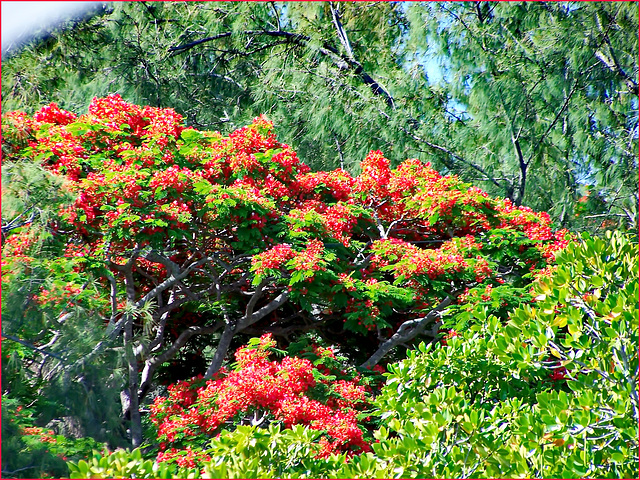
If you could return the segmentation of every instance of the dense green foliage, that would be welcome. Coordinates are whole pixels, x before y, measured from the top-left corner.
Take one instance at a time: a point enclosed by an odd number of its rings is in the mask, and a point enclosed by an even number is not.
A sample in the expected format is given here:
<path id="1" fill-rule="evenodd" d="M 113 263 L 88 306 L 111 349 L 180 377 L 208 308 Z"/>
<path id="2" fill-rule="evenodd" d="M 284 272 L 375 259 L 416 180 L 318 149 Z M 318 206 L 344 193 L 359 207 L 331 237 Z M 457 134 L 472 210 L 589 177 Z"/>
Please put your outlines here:
<path id="1" fill-rule="evenodd" d="M 489 317 L 483 328 L 472 327 L 470 332 L 450 340 L 447 347 L 434 350 L 422 348 L 391 369 L 392 374 L 377 401 L 391 430 L 398 433 L 403 440 L 414 439 L 421 446 L 406 464 L 421 466 L 406 471 L 418 476 L 502 478 L 532 477 L 553 478 L 597 477 L 634 478 L 638 475 L 638 354 L 638 282 L 637 245 L 617 234 L 608 234 L 606 239 L 585 238 L 584 243 L 571 245 L 560 254 L 552 273 L 542 276 L 534 286 L 535 304 L 515 309 L 505 327 Z"/>
<path id="2" fill-rule="evenodd" d="M 74 438 L 73 433 L 67 428 L 66 435 L 56 435 L 52 429 L 34 426 L 36 421 L 34 414 L 38 413 L 40 409 L 33 406 L 26 408 L 13 398 L 3 395 L 2 400 L 2 472 L 3 478 L 40 478 L 44 475 L 63 478 L 68 475 L 67 461 L 77 461 L 90 455 L 103 446 L 90 437 L 80 438 Z"/>
<path id="3" fill-rule="evenodd" d="M 633 230 L 638 229 L 638 3 L 629 2 L 286 2 L 116 2 L 103 5 L 2 58 L 2 478 L 341 478 L 638 477 L 638 243 Z"/>
<path id="4" fill-rule="evenodd" d="M 206 452 L 214 458 L 200 473 L 197 469 L 182 470 L 180 474 L 210 478 L 591 478 L 636 478 L 638 474 L 638 245 L 618 234 L 608 234 L 606 240 L 588 237 L 564 250 L 554 271 L 540 277 L 534 286 L 537 303 L 514 310 L 506 326 L 492 318 L 486 319 L 485 327 L 475 327 L 444 345 L 420 347 L 390 369 L 386 384 L 375 401 L 382 424 L 374 434 L 379 441 L 373 444 L 373 452 L 345 460 L 344 455 L 312 460 L 317 433 L 299 426 L 290 431 L 271 425 L 267 430 L 244 425 L 213 440 Z M 139 454 L 134 464 L 142 478 L 160 478 L 150 462 L 144 464 Z M 136 459 L 121 452 L 98 460 L 118 472 L 118 458 Z M 71 465 L 78 478 L 101 472 L 87 464 Z"/>
<path id="5" fill-rule="evenodd" d="M 194 127 L 229 132 L 266 113 L 312 169 L 330 169 L 341 166 L 356 174 L 359 161 L 371 150 L 384 150 L 394 165 L 411 156 L 430 161 L 441 171 L 456 173 L 489 192 L 549 213 L 562 226 L 595 229 L 637 227 L 638 9 L 634 2 L 367 3 L 295 2 L 288 3 L 118 2 L 108 5 L 87 21 L 75 22 L 16 52 L 3 62 L 3 111 L 22 109 L 33 111 L 51 100 L 72 111 L 82 111 L 92 97 L 117 92 L 133 103 L 176 108 Z"/>

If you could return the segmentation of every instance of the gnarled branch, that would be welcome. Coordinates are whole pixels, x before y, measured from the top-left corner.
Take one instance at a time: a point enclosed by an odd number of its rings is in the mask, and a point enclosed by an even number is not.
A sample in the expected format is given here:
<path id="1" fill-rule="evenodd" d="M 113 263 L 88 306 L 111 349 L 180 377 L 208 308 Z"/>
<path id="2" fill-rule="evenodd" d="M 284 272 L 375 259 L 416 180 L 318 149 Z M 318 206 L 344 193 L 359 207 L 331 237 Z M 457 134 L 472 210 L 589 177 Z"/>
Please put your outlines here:
<path id="1" fill-rule="evenodd" d="M 451 297 L 447 296 L 434 308 L 424 317 L 404 322 L 394 334 L 380 346 L 376 352 L 366 361 L 360 366 L 364 368 L 370 368 L 377 364 L 391 349 L 401 344 L 411 340 L 424 331 L 424 328 L 431 322 L 436 320 L 440 315 L 443 309 L 447 307 L 452 301 Z"/>
<path id="2" fill-rule="evenodd" d="M 202 334 L 212 334 L 218 331 L 222 325 L 218 324 L 212 327 L 192 326 L 183 331 L 170 347 L 158 355 L 146 360 L 141 376 L 140 387 L 138 391 L 138 397 L 140 401 L 144 398 L 150 388 L 153 375 L 158 366 L 167 361 L 177 354 L 181 347 L 185 345 L 188 340 L 195 335 Z"/>

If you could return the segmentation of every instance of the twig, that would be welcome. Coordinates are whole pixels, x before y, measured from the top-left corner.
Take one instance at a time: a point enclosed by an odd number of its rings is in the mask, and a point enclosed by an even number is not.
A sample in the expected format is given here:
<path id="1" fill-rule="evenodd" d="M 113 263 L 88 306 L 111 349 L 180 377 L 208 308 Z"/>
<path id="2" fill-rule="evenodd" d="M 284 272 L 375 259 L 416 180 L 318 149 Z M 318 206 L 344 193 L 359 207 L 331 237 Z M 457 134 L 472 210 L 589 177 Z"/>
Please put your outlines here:
<path id="1" fill-rule="evenodd" d="M 23 345 L 27 347 L 44 355 L 50 356 L 64 362 L 65 360 L 64 358 L 56 354 L 43 349 L 12 335 L 6 334 L 2 331 L 1 336 L 4 338 L 14 341 Z"/>

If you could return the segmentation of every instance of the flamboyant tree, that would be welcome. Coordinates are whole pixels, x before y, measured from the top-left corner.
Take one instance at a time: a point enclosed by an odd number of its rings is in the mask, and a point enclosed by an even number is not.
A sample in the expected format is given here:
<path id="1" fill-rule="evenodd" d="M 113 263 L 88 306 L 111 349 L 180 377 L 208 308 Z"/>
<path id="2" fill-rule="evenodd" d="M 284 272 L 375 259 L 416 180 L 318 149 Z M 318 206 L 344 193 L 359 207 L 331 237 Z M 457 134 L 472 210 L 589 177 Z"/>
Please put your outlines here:
<path id="1" fill-rule="evenodd" d="M 63 187 L 74 200 L 58 209 L 46 222 L 44 240 L 33 222 L 8 230 L 4 244 L 3 289 L 25 298 L 22 310 L 3 324 L 3 337 L 31 345 L 38 354 L 55 354 L 63 364 L 68 347 L 60 343 L 60 331 L 74 318 L 104 329 L 88 353 L 73 361 L 86 364 L 119 344 L 129 377 L 122 396 L 134 447 L 142 442 L 140 404 L 154 386 L 157 372 L 170 370 L 170 361 L 183 368 L 174 380 L 201 373 L 210 379 L 223 365 L 231 347 L 247 337 L 270 332 L 285 345 L 310 332 L 349 357 L 351 364 L 371 368 L 382 360 L 395 358 L 417 338 L 437 338 L 443 314 L 456 311 L 453 305 L 477 294 L 491 297 L 496 310 L 513 300 L 514 292 L 526 286 L 534 270 L 544 267 L 568 241 L 567 231 L 552 232 L 549 216 L 489 195 L 453 176 L 441 176 L 427 163 L 409 159 L 394 169 L 380 151 L 372 151 L 362 162 L 360 175 L 354 177 L 345 171 L 313 172 L 298 159 L 294 150 L 276 139 L 271 123 L 263 117 L 225 137 L 216 132 L 203 132 L 184 127 L 182 117 L 173 110 L 131 105 L 117 95 L 93 99 L 87 113 L 79 116 L 50 104 L 32 116 L 15 111 L 3 117 L 5 164 L 37 163 L 64 179 Z M 44 329 L 38 338 L 20 338 L 25 313 L 44 311 L 55 328 Z"/>

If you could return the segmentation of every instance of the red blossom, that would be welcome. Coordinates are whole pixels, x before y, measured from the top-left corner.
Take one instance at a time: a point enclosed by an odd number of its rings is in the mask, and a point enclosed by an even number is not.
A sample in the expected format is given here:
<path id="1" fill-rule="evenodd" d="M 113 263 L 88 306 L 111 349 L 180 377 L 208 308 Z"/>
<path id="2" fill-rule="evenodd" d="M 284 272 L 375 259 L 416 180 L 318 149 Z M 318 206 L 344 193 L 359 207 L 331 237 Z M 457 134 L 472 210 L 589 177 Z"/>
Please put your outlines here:
<path id="1" fill-rule="evenodd" d="M 301 424 L 326 432 L 323 436 L 329 443 L 319 449 L 318 456 L 324 456 L 330 443 L 333 452 L 341 451 L 354 452 L 370 450 L 357 419 L 357 412 L 368 405 L 368 398 L 364 386 L 358 384 L 356 380 L 339 380 L 331 385 L 332 396 L 326 404 L 310 396 L 312 389 L 317 383 L 313 374 L 314 366 L 309 360 L 295 357 L 284 357 L 281 362 L 269 361 L 269 349 L 275 345 L 273 338 L 267 334 L 262 336 L 257 346 L 240 348 L 236 353 L 237 366 L 235 370 L 219 374 L 216 379 L 208 381 L 204 386 L 194 388 L 200 379 L 169 386 L 169 398 L 157 397 L 151 408 L 151 419 L 157 426 L 162 451 L 158 458 L 159 462 L 175 458 L 178 451 L 170 445 L 181 445 L 178 434 L 190 437 L 200 434 L 210 435 L 215 432 L 227 421 L 254 410 L 269 413 L 286 427 Z M 316 351 L 325 356 L 331 357 L 332 351 L 316 347 Z M 161 453 L 172 447 L 169 454 Z"/>
<path id="2" fill-rule="evenodd" d="M 553 381 L 558 381 L 566 379 L 567 371 L 565 367 L 557 367 L 550 373 L 549 374 L 549 378 Z"/>
<path id="3" fill-rule="evenodd" d="M 73 113 L 60 109 L 56 103 L 52 103 L 43 107 L 39 111 L 34 114 L 34 120 L 38 122 L 65 125 L 72 122 L 78 117 Z"/>

